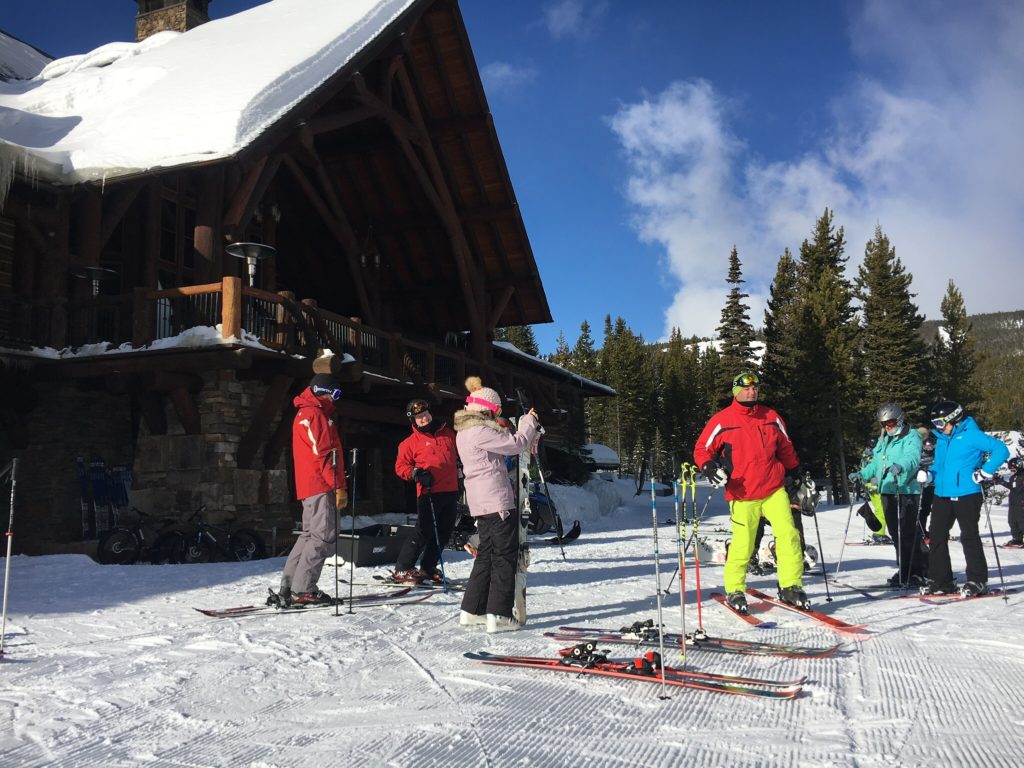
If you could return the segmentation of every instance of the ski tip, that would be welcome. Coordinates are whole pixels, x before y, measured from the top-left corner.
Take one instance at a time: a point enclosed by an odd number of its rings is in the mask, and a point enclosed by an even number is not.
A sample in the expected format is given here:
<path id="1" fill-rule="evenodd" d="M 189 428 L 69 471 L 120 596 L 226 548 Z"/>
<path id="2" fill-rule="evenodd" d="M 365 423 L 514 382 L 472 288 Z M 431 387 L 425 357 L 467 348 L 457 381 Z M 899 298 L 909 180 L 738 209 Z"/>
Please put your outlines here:
<path id="1" fill-rule="evenodd" d="M 771 621 L 764 621 L 752 626 L 758 629 L 772 629 L 777 627 L 777 622 Z"/>

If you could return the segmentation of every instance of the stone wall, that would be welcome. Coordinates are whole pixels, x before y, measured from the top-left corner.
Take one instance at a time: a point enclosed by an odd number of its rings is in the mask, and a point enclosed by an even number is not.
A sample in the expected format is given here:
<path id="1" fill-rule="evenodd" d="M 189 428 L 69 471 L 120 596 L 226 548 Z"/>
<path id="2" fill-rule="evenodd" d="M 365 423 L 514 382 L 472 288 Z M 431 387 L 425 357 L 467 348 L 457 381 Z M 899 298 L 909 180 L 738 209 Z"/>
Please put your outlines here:
<path id="1" fill-rule="evenodd" d="M 182 0 L 178 4 L 141 14 L 136 14 L 136 41 L 140 41 L 158 32 L 168 30 L 180 32 L 184 32 L 208 21 L 208 15 L 191 6 L 186 0 Z"/>

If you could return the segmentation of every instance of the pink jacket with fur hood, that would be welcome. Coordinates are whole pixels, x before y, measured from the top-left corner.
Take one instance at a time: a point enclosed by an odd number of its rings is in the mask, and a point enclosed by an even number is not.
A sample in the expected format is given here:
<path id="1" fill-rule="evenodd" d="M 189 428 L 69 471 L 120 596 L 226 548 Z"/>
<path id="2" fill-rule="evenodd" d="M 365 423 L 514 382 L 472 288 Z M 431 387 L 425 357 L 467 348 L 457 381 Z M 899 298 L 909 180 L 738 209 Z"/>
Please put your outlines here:
<path id="1" fill-rule="evenodd" d="M 500 425 L 490 413 L 463 409 L 454 414 L 454 427 L 457 434 L 456 442 L 464 473 L 467 504 L 473 517 L 498 513 L 504 520 L 510 510 L 516 509 L 515 495 L 503 457 L 519 454 L 531 445 L 538 431 L 538 423 L 535 417 L 526 414 L 520 419 L 517 433 L 513 435 L 508 429 Z"/>

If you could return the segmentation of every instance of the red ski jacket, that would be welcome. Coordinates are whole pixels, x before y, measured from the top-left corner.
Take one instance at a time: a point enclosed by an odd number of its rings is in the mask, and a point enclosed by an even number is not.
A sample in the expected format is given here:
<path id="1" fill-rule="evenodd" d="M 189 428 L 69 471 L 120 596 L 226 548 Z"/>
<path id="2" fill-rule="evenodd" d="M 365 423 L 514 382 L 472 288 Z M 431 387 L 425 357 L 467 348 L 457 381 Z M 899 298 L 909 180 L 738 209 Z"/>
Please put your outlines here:
<path id="1" fill-rule="evenodd" d="M 334 412 L 333 403 L 324 403 L 307 388 L 292 401 L 297 410 L 293 423 L 292 436 L 292 447 L 296 495 L 299 500 L 340 488 L 347 488 L 344 467 L 343 447 L 333 418 Z M 332 450 L 337 450 L 337 478 L 334 471 Z"/>
<path id="2" fill-rule="evenodd" d="M 726 500 L 754 500 L 766 498 L 783 485 L 786 471 L 796 468 L 800 462 L 782 420 L 774 410 L 761 404 L 750 407 L 741 405 L 734 400 L 729 406 L 713 416 L 704 428 L 694 449 L 694 461 L 701 468 L 708 460 L 715 459 L 730 473 L 726 488 Z"/>
<path id="3" fill-rule="evenodd" d="M 412 433 L 399 444 L 395 467 L 396 474 L 404 480 L 411 481 L 414 468 L 429 470 L 433 478 L 431 492 L 458 492 L 456 434 L 447 424 L 442 424 L 433 434 L 423 433 L 413 427 Z M 417 496 L 422 495 L 423 488 L 417 483 Z"/>

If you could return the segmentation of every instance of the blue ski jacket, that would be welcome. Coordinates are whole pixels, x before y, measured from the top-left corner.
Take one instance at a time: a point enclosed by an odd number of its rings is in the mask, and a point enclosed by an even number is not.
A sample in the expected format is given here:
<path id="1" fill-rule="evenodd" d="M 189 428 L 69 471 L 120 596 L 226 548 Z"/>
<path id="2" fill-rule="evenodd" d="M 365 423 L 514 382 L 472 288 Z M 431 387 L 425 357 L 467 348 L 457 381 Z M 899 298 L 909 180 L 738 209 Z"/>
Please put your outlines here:
<path id="1" fill-rule="evenodd" d="M 917 495 L 921 492 L 920 486 L 916 479 L 916 475 L 920 462 L 922 450 L 922 440 L 917 430 L 905 425 L 899 434 L 891 436 L 883 431 L 874 447 L 872 459 L 860 470 L 861 479 L 866 483 L 873 482 L 881 494 Z M 900 470 L 896 477 L 888 472 L 891 466 L 898 466 Z"/>
<path id="2" fill-rule="evenodd" d="M 974 470 L 979 468 L 993 475 L 1009 456 L 1009 448 L 1001 441 L 987 434 L 980 429 L 972 417 L 967 417 L 955 425 L 949 436 L 933 429 L 937 439 L 934 460 L 930 470 L 933 474 L 936 497 L 955 498 L 980 493 L 982 488 L 971 478 Z"/>

